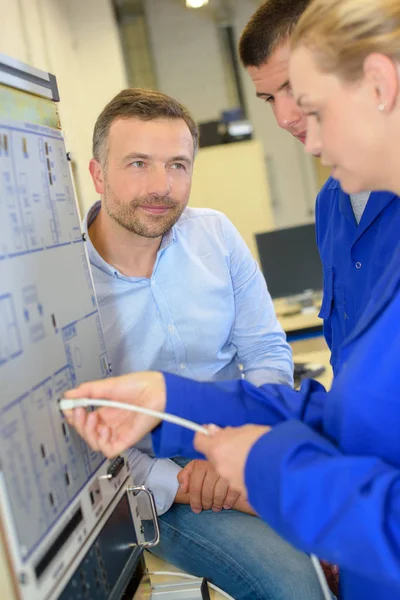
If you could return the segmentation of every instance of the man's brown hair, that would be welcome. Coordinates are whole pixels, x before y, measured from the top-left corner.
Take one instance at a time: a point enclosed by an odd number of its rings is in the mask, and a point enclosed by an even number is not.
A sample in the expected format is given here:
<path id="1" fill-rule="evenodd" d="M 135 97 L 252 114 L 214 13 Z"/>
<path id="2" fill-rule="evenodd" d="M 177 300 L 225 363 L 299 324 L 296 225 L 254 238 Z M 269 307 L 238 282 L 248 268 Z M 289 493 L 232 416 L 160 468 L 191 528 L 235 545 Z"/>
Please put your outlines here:
<path id="1" fill-rule="evenodd" d="M 104 166 L 107 164 L 107 148 L 108 136 L 111 124 L 116 119 L 122 119 L 137 118 L 143 121 L 149 121 L 161 118 L 170 119 L 182 119 L 188 127 L 193 138 L 194 152 L 195 154 L 198 148 L 198 129 L 193 119 L 187 109 L 177 101 L 171 97 L 158 91 L 146 90 L 139 88 L 129 88 L 123 90 L 108 103 L 99 116 L 94 127 L 92 149 L 94 158 Z"/>
<path id="2" fill-rule="evenodd" d="M 289 37 L 300 18 L 312 0 L 267 0 L 260 6 L 249 21 L 242 34 L 239 43 L 239 53 L 242 64 L 246 67 L 252 66 L 259 67 L 269 59 L 277 47 Z"/>

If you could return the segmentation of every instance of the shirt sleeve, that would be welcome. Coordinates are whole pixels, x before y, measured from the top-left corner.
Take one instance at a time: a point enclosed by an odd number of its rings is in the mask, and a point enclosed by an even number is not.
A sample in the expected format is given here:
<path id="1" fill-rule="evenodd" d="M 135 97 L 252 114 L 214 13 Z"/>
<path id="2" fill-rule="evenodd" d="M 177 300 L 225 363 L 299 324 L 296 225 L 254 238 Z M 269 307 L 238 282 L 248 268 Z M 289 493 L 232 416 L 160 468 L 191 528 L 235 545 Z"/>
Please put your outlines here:
<path id="1" fill-rule="evenodd" d="M 144 485 L 153 493 L 158 515 L 161 515 L 168 511 L 174 502 L 179 486 L 177 475 L 181 471 L 181 467 L 171 460 L 167 459 L 159 459 L 153 458 L 135 448 L 131 448 L 128 452 L 128 459 L 132 475 L 135 485 Z"/>
<path id="2" fill-rule="evenodd" d="M 398 369 L 400 341 L 400 330 L 396 325 L 400 309 L 399 277 L 391 271 L 375 287 L 368 305 L 353 335 L 342 348 L 342 365 L 326 398 L 326 430 L 323 435 L 309 423 L 292 420 L 279 424 L 254 445 L 248 456 L 245 474 L 250 503 L 277 532 L 306 552 L 314 552 L 321 557 L 368 578 L 400 584 L 400 471 L 399 448 L 400 417 L 398 391 Z M 394 254 L 394 267 L 397 272 L 399 257 Z"/>
<path id="3" fill-rule="evenodd" d="M 250 502 L 257 512 L 275 531 L 297 547 L 308 553 L 313 552 L 321 558 L 366 577 L 400 583 L 399 553 L 400 549 L 400 471 L 375 456 L 359 456 L 343 455 L 336 446 L 303 423 L 296 421 L 287 421 L 260 438 L 251 450 L 246 463 L 245 478 Z"/>
<path id="4" fill-rule="evenodd" d="M 213 423 L 220 426 L 240 426 L 247 423 L 262 424 L 273 426 L 287 419 L 296 419 L 303 420 L 317 430 L 321 429 L 324 404 L 327 393 L 321 384 L 312 380 L 304 381 L 300 391 L 296 391 L 286 385 L 267 385 L 257 387 L 244 380 L 221 382 L 198 382 L 179 377 L 168 373 L 164 373 L 167 391 L 167 404 L 166 411 L 200 424 L 208 424 Z M 194 433 L 190 430 L 164 421 L 152 434 L 154 452 L 158 456 L 183 456 L 192 457 L 199 456 L 193 448 Z"/>
<path id="5" fill-rule="evenodd" d="M 315 212 L 315 219 L 316 241 L 321 260 L 321 268 L 323 272 L 323 278 L 325 279 L 326 275 L 323 268 L 323 263 L 321 253 L 321 241 L 320 237 L 321 229 L 320 205 L 321 201 L 321 191 L 317 197 L 316 201 Z M 327 344 L 330 350 L 332 350 L 332 333 L 331 316 L 331 312 L 329 311 L 328 315 L 322 316 L 320 312 L 320 315 L 323 320 L 323 333 Z M 326 283 L 327 282 L 323 281 L 323 293 L 325 297 L 326 291 Z M 321 303 L 324 305 L 324 302 Z"/>
<path id="6" fill-rule="evenodd" d="M 237 350 L 238 361 L 243 367 L 243 372 L 247 380 L 258 386 L 267 383 L 287 384 L 293 387 L 293 363 L 291 349 L 286 340 L 286 336 L 276 316 L 275 309 L 264 278 L 248 247 L 234 226 L 225 216 L 221 215 L 224 234 L 229 251 L 230 263 L 230 270 L 235 300 L 235 322 L 231 342 Z"/>

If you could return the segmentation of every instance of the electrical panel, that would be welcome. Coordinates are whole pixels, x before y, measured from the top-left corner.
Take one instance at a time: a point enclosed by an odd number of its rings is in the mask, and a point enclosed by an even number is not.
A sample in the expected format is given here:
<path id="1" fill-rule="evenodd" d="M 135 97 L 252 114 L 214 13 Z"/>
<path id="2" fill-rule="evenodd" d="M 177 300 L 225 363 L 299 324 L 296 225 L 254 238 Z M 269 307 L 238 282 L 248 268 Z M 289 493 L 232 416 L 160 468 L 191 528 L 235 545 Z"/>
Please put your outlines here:
<path id="1" fill-rule="evenodd" d="M 57 89 L 54 77 L 0 55 L 0 483 L 1 525 L 3 551 L 16 598 L 35 600 L 78 598 L 112 598 L 120 571 L 138 555 L 142 540 L 140 519 L 134 494 L 128 494 L 125 489 L 132 485 L 127 461 L 120 457 L 117 464 L 92 451 L 68 425 L 58 407 L 58 402 L 66 390 L 84 381 L 103 378 L 110 373 L 97 305 L 76 203 L 73 183 L 55 102 Z M 119 550 L 109 561 L 103 541 L 109 538 Z M 90 565 L 83 576 L 82 563 Z"/>

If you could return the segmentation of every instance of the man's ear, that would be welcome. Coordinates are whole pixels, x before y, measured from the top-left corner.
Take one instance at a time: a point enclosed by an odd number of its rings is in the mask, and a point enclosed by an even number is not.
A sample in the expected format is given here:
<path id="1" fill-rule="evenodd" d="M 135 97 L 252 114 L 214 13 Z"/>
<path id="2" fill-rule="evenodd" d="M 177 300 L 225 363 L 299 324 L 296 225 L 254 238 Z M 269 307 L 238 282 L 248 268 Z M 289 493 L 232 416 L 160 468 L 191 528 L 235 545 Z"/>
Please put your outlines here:
<path id="1" fill-rule="evenodd" d="M 367 80 L 373 87 L 377 108 L 383 112 L 390 113 L 394 108 L 398 100 L 400 91 L 399 74 L 398 66 L 393 59 L 383 54 L 377 53 L 372 53 L 364 60 L 364 73 Z"/>
<path id="2" fill-rule="evenodd" d="M 104 193 L 104 176 L 103 169 L 99 162 L 95 159 L 91 159 L 89 165 L 89 169 L 94 185 L 96 192 L 101 195 Z"/>

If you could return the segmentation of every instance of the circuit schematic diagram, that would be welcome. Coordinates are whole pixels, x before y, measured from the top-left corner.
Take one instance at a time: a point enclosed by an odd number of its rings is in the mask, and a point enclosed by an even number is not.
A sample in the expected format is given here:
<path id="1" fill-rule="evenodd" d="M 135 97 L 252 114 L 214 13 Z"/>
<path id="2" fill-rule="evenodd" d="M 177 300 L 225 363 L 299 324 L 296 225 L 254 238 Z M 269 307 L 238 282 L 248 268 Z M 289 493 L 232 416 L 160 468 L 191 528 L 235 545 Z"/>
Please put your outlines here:
<path id="1" fill-rule="evenodd" d="M 111 459 L 91 450 L 68 423 L 60 410 L 59 401 L 68 389 L 83 382 L 107 377 L 110 372 L 94 288 L 75 193 L 69 156 L 66 152 L 57 105 L 59 94 L 55 76 L 0 53 L 0 590 L 0 596 L 13 600 L 77 600 L 82 597 L 103 600 L 122 600 L 127 589 L 138 588 L 143 571 L 142 548 L 157 544 L 159 536 L 155 503 L 148 489 L 135 486 L 125 454 Z M 154 538 L 147 541 L 137 498 L 138 494 L 148 499 L 155 530 Z"/>
<path id="2" fill-rule="evenodd" d="M 70 431 L 58 409 L 58 400 L 66 390 L 89 377 L 100 378 L 107 376 L 108 366 L 93 287 L 86 256 L 62 134 L 54 129 L 2 119 L 0 126 L 0 272 L 1 289 L 0 304 L 0 446 L 3 473 L 10 495 L 10 509 L 20 544 L 22 559 L 28 558 L 58 518 L 102 463 L 103 458 L 86 447 L 74 431 Z"/>

